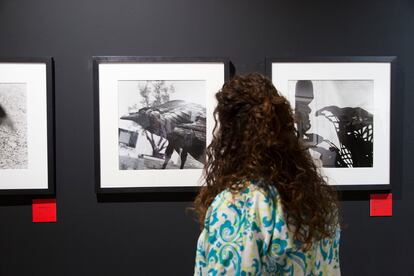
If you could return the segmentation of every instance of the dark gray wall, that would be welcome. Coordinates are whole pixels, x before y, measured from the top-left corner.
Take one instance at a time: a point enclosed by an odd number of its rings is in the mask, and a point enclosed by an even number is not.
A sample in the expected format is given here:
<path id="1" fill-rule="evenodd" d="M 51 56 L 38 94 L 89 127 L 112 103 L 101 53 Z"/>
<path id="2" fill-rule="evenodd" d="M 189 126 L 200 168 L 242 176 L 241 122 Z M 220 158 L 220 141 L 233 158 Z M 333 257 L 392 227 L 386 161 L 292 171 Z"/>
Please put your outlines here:
<path id="1" fill-rule="evenodd" d="M 227 56 L 233 61 L 238 73 L 256 71 L 264 73 L 264 56 L 373 55 L 398 55 L 398 83 L 393 120 L 393 162 L 395 166 L 394 191 L 394 216 L 390 218 L 369 218 L 368 193 L 346 193 L 343 202 L 343 218 L 348 227 L 344 229 L 341 244 L 341 267 L 344 275 L 414 275 L 414 268 L 411 251 L 413 247 L 414 173 L 413 169 L 414 129 L 410 114 L 414 98 L 414 3 L 409 0 L 322 1 L 272 0 L 68 0 L 38 0 L 34 1 L 14 0 L 0 0 L 0 56 L 51 56 L 55 57 L 56 102 L 57 188 L 58 224 L 31 224 L 30 198 L 0 198 L 0 275 L 191 275 L 198 229 L 191 215 L 184 211 L 190 204 L 192 195 L 171 194 L 97 198 L 94 191 L 93 148 L 93 117 L 91 55 L 148 55 L 171 56 Z"/>

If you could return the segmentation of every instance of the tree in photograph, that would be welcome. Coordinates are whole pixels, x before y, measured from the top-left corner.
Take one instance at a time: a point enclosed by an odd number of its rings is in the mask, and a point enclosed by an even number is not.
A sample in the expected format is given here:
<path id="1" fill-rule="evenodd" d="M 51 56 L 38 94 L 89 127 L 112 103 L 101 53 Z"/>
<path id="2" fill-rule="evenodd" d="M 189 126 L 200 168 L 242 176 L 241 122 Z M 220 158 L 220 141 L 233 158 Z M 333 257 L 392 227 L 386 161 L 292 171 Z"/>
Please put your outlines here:
<path id="1" fill-rule="evenodd" d="M 138 90 L 141 97 L 141 104 L 142 108 L 148 108 L 152 106 L 160 105 L 169 101 L 170 99 L 170 95 L 175 92 L 175 88 L 173 84 L 167 86 L 165 81 L 146 81 L 144 85 L 138 85 Z M 152 149 L 152 156 L 159 158 L 163 158 L 163 154 L 160 152 L 166 148 L 167 139 L 160 136 L 156 137 L 150 132 L 144 129 L 143 132 L 151 145 Z"/>

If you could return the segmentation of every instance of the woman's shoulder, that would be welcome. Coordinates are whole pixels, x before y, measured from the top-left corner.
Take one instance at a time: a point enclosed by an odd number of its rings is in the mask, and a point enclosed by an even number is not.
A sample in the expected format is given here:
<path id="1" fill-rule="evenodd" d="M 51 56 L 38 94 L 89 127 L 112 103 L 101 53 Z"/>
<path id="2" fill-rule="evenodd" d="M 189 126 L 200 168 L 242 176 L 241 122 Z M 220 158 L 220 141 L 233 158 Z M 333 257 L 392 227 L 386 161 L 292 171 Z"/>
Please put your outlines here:
<path id="1" fill-rule="evenodd" d="M 278 194 L 276 188 L 271 185 L 265 185 L 259 181 L 247 180 L 242 184 L 244 187 L 238 190 L 225 189 L 216 196 L 210 206 L 206 214 L 206 224 L 210 222 L 211 217 L 226 216 L 230 213 L 231 217 L 235 215 L 240 216 L 248 212 L 252 212 L 259 213 L 259 216 L 264 216 L 268 213 L 280 212 L 278 205 Z M 217 219 L 213 219 L 214 222 Z"/>
<path id="2" fill-rule="evenodd" d="M 259 180 L 246 180 L 240 184 L 244 187 L 238 190 L 233 190 L 229 188 L 225 189 L 216 196 L 211 205 L 213 208 L 221 206 L 223 203 L 239 205 L 249 207 L 249 205 L 258 200 L 264 200 L 265 202 L 277 200 L 278 196 L 277 190 L 274 185 L 265 184 Z"/>

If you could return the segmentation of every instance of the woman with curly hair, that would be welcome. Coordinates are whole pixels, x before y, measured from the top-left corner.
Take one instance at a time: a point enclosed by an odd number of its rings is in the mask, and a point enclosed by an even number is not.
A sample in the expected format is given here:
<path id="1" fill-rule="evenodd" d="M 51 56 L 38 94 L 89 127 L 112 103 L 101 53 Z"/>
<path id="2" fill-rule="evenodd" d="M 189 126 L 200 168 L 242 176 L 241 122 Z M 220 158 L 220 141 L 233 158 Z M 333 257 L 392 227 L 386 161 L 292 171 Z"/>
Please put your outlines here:
<path id="1" fill-rule="evenodd" d="M 304 145 L 298 137 L 295 129 L 294 118 L 290 104 L 276 89 L 268 79 L 259 74 L 250 74 L 246 76 L 237 76 L 225 84 L 216 95 L 218 103 L 214 111 L 215 123 L 212 142 L 207 149 L 208 158 L 204 173 L 205 183 L 196 198 L 194 204 L 202 230 L 197 245 L 195 275 L 340 275 L 339 258 L 339 244 L 340 230 L 338 220 L 338 203 L 336 191 L 322 177 Z"/>

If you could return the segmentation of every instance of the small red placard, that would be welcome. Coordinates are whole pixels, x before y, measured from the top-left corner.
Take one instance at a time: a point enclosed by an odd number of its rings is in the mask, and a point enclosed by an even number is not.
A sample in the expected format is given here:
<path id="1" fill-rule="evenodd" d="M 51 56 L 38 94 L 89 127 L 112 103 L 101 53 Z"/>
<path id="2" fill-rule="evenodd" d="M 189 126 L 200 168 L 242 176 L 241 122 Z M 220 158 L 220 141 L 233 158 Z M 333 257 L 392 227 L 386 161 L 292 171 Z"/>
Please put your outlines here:
<path id="1" fill-rule="evenodd" d="M 32 221 L 37 223 L 38 222 L 56 222 L 56 199 L 33 199 L 32 204 Z"/>
<path id="2" fill-rule="evenodd" d="M 371 194 L 370 197 L 370 216 L 392 216 L 392 194 L 390 193 L 388 194 Z"/>

